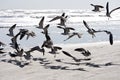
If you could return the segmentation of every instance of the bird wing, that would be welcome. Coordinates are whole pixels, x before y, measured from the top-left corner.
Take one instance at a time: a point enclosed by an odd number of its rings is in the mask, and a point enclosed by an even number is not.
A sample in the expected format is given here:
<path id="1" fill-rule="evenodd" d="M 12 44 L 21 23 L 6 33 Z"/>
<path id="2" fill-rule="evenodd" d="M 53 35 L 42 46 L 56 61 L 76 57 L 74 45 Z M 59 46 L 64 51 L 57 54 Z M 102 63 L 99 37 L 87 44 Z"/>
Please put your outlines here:
<path id="1" fill-rule="evenodd" d="M 87 22 L 83 20 L 83 22 L 85 26 L 89 31 L 90 29 L 87 23 L 85 23 Z"/>
<path id="2" fill-rule="evenodd" d="M 49 24 L 45 26 L 44 29 L 45 30 L 47 30 L 48 29 L 50 25 Z"/>
<path id="3" fill-rule="evenodd" d="M 54 50 L 57 50 L 55 51 L 60 50 L 63 48 L 57 46 L 53 46 Z"/>
<path id="4" fill-rule="evenodd" d="M 10 27 L 9 31 L 10 35 L 14 36 L 13 29 L 15 29 L 16 25 L 15 23 L 14 25 Z"/>
<path id="5" fill-rule="evenodd" d="M 74 28 L 70 27 L 66 27 L 66 28 L 72 30 L 76 30 Z"/>
<path id="6" fill-rule="evenodd" d="M 63 27 L 59 26 L 57 26 L 57 28 L 64 29 Z"/>
<path id="7" fill-rule="evenodd" d="M 114 9 L 109 12 L 109 14 L 110 14 L 116 10 L 120 9 L 120 7 L 118 7 Z"/>
<path id="8" fill-rule="evenodd" d="M 75 34 L 71 34 L 71 36 L 70 34 L 68 38 L 63 41 L 65 41 L 73 37 L 74 35 Z"/>
<path id="9" fill-rule="evenodd" d="M 65 15 L 65 13 L 61 13 L 63 14 L 60 16 L 64 17 Z"/>
<path id="10" fill-rule="evenodd" d="M 109 41 L 112 46 L 113 43 L 113 36 L 111 32 L 109 36 Z"/>
<path id="11" fill-rule="evenodd" d="M 100 5 L 96 5 L 100 8 L 104 8 L 104 7 Z"/>
<path id="12" fill-rule="evenodd" d="M 43 28 L 44 16 L 43 16 L 39 23 L 39 27 L 36 28 L 41 28 L 42 29 Z"/>
<path id="13" fill-rule="evenodd" d="M 56 16 L 56 17 L 49 21 L 50 22 L 60 19 L 61 19 L 61 16 Z"/>
<path id="14" fill-rule="evenodd" d="M 39 46 L 36 46 L 32 48 L 28 51 L 30 52 L 34 52 L 32 51 L 38 50 L 39 52 L 40 48 Z"/>
<path id="15" fill-rule="evenodd" d="M 110 17 L 109 8 L 109 2 L 107 2 L 106 7 L 106 16 L 109 17 Z"/>
<path id="16" fill-rule="evenodd" d="M 87 51 L 83 48 L 77 48 L 73 50 L 77 51 L 81 51 L 79 52 L 83 51 Z"/>

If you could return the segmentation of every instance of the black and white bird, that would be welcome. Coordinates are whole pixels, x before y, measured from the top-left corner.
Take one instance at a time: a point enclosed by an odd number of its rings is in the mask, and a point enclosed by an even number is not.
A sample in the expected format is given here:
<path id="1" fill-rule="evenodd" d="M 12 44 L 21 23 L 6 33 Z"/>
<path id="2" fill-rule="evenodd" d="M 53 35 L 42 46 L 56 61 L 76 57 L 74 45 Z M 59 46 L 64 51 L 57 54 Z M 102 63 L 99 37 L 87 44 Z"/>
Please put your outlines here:
<path id="1" fill-rule="evenodd" d="M 73 56 L 69 53 L 65 51 L 62 51 L 62 54 L 63 52 L 66 56 L 71 57 L 74 61 L 79 62 L 80 60 L 81 59 L 77 59 L 77 58 Z"/>
<path id="2" fill-rule="evenodd" d="M 63 26 L 66 26 L 66 24 L 65 24 L 68 17 L 69 16 L 65 16 L 65 12 L 64 14 L 63 12 L 61 16 L 57 16 L 55 17 L 51 20 L 48 22 L 51 22 L 59 19 L 60 21 L 61 22 L 57 25 Z"/>
<path id="3" fill-rule="evenodd" d="M 43 29 L 44 25 L 44 18 L 46 17 L 43 16 L 39 23 L 39 26 L 36 28 Z"/>
<path id="4" fill-rule="evenodd" d="M 95 30 L 92 28 L 90 28 L 85 20 L 83 20 L 84 25 L 88 30 L 87 31 L 91 36 L 92 34 L 92 38 L 96 37 L 95 36 Z"/>
<path id="5" fill-rule="evenodd" d="M 105 8 L 103 6 L 99 5 L 89 4 L 95 8 L 91 11 L 97 12 L 100 12 L 100 8 Z"/>
<path id="6" fill-rule="evenodd" d="M 35 28 L 42 29 L 43 31 L 41 33 L 45 34 L 46 30 L 48 30 L 48 29 L 50 25 L 48 23 L 44 28 L 44 21 L 45 17 L 43 16 L 39 23 L 39 26 Z"/>
<path id="7" fill-rule="evenodd" d="M 15 24 L 9 28 L 9 34 L 7 34 L 8 36 L 13 37 L 14 36 L 14 32 L 13 31 L 15 28 L 17 24 Z"/>

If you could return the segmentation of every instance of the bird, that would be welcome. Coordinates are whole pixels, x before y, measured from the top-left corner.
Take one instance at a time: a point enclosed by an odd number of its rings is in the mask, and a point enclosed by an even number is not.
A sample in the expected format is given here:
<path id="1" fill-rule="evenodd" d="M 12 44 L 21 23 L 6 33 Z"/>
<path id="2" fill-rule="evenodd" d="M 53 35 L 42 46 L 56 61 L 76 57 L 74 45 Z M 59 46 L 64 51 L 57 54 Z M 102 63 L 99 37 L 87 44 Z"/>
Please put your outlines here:
<path id="1" fill-rule="evenodd" d="M 83 48 L 78 48 L 74 49 L 74 51 L 83 52 L 80 54 L 82 54 L 86 57 L 90 56 L 92 54 L 87 50 L 86 50 Z"/>
<path id="2" fill-rule="evenodd" d="M 111 13 L 115 11 L 116 10 L 120 9 L 120 7 L 115 8 L 110 11 L 109 10 L 109 2 L 107 2 L 106 7 L 106 15 L 107 17 L 111 17 Z"/>
<path id="3" fill-rule="evenodd" d="M 33 37 L 37 35 L 32 31 L 31 32 L 27 29 L 20 29 L 20 40 L 26 35 L 27 35 L 27 39 L 26 37 L 27 41 L 29 37 L 31 37 L 29 36 Z"/>
<path id="4" fill-rule="evenodd" d="M 95 8 L 91 11 L 97 12 L 100 12 L 100 8 L 105 8 L 103 6 L 99 5 L 89 4 Z"/>
<path id="5" fill-rule="evenodd" d="M 20 40 L 27 34 L 28 30 L 26 29 L 20 29 Z"/>
<path id="6" fill-rule="evenodd" d="M 44 19 L 46 17 L 43 16 L 39 23 L 39 26 L 37 27 L 35 27 L 43 30 L 41 33 L 45 34 L 45 32 L 49 27 L 51 25 L 47 24 L 44 28 L 44 23 L 43 25 Z"/>
<path id="7" fill-rule="evenodd" d="M 62 47 L 57 46 L 53 46 L 53 47 L 55 51 L 60 50 L 62 50 Z"/>
<path id="8" fill-rule="evenodd" d="M 92 38 L 96 37 L 95 36 L 94 32 L 95 34 L 96 31 L 92 28 L 90 28 L 85 20 L 83 20 L 84 25 L 88 30 L 87 31 L 91 36 L 92 34 Z"/>
<path id="9" fill-rule="evenodd" d="M 58 26 L 56 27 L 64 30 L 65 31 L 61 34 L 64 35 L 68 35 L 71 29 L 72 30 L 76 30 L 74 28 L 70 27 L 64 27 Z"/>
<path id="10" fill-rule="evenodd" d="M 49 22 L 50 22 L 60 19 L 60 23 L 58 25 L 62 26 L 66 26 L 66 24 L 65 24 L 68 16 L 65 16 L 65 12 L 64 14 L 63 12 L 61 16 L 57 16 L 50 20 Z"/>
<path id="11" fill-rule="evenodd" d="M 14 35 L 13 31 L 15 28 L 17 24 L 12 25 L 9 29 L 9 34 L 6 35 L 13 37 Z"/>
<path id="12" fill-rule="evenodd" d="M 35 28 L 43 29 L 44 18 L 46 17 L 43 16 L 39 23 L 39 26 Z"/>
<path id="13" fill-rule="evenodd" d="M 88 30 L 88 33 L 92 35 L 92 38 L 95 37 L 95 33 L 101 32 L 105 32 L 105 33 L 109 34 L 109 41 L 112 46 L 113 42 L 113 35 L 110 31 L 104 30 L 96 30 L 92 28 L 89 28 L 88 24 L 83 20 L 83 22 L 85 26 Z"/>
<path id="14" fill-rule="evenodd" d="M 12 43 L 10 43 L 11 47 L 17 50 L 19 49 L 19 44 L 17 43 L 17 39 L 20 34 L 20 32 L 19 32 L 14 36 L 13 36 L 12 40 L 11 38 Z"/>
<path id="15" fill-rule="evenodd" d="M 71 38 L 76 35 L 77 37 L 78 35 L 78 39 L 79 37 L 80 39 L 83 34 L 82 33 L 74 32 L 70 34 L 69 34 L 67 39 L 63 40 L 65 41 Z"/>

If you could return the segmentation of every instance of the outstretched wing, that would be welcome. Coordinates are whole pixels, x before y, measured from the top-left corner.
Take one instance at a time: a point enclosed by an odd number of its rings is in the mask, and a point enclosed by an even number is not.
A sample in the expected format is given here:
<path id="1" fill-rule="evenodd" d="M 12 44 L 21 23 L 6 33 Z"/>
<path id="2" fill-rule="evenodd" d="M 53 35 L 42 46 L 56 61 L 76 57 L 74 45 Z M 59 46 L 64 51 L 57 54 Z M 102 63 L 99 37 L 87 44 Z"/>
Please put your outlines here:
<path id="1" fill-rule="evenodd" d="M 13 29 L 15 29 L 16 25 L 15 23 L 14 25 L 10 27 L 9 32 L 9 34 L 7 35 L 14 36 Z"/>
<path id="2" fill-rule="evenodd" d="M 39 27 L 36 27 L 42 29 L 43 28 L 44 16 L 43 16 L 39 23 Z"/>
<path id="3" fill-rule="evenodd" d="M 106 16 L 109 17 L 110 17 L 109 8 L 109 2 L 107 2 L 106 7 Z"/>
<path id="4" fill-rule="evenodd" d="M 75 34 L 71 34 L 71 36 L 70 34 L 68 38 L 63 41 L 65 41 L 73 37 L 74 35 Z"/>
<path id="5" fill-rule="evenodd" d="M 111 32 L 109 36 L 109 41 L 112 46 L 113 43 L 113 36 Z"/>
<path id="6" fill-rule="evenodd" d="M 116 10 L 120 9 L 120 7 L 118 7 L 116 8 L 112 10 L 111 10 L 109 14 L 110 14 Z"/>
<path id="7" fill-rule="evenodd" d="M 49 21 L 50 22 L 60 19 L 61 19 L 61 16 L 56 16 L 56 17 Z"/>
<path id="8" fill-rule="evenodd" d="M 77 51 L 81 51 L 79 52 L 83 51 L 87 51 L 83 48 L 77 48 L 73 50 Z"/>
<path id="9" fill-rule="evenodd" d="M 89 31 L 90 29 L 86 21 L 83 20 L 83 22 L 85 26 Z"/>

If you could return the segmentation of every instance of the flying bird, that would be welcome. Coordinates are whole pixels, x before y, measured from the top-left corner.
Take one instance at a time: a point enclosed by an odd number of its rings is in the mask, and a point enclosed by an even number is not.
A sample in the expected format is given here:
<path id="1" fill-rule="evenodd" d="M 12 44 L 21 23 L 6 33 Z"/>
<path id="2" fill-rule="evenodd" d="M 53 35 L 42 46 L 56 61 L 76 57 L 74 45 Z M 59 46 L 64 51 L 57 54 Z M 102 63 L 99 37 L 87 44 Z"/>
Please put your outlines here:
<path id="1" fill-rule="evenodd" d="M 87 50 L 86 50 L 83 48 L 77 48 L 73 50 L 77 51 L 82 53 L 80 54 L 82 54 L 86 57 L 90 56 L 92 54 Z"/>
<path id="2" fill-rule="evenodd" d="M 51 20 L 48 22 L 51 22 L 59 19 L 60 21 L 61 22 L 57 25 L 64 26 L 66 26 L 66 24 L 65 24 L 68 16 L 65 16 L 65 12 L 64 14 L 63 12 L 61 16 L 57 16 L 55 17 Z"/>
<path id="3" fill-rule="evenodd" d="M 109 2 L 107 2 L 106 7 L 106 15 L 107 17 L 111 17 L 111 13 L 119 9 L 120 9 L 120 7 L 115 8 L 110 11 L 109 8 Z"/>
<path id="4" fill-rule="evenodd" d="M 85 26 L 88 30 L 87 32 L 91 35 L 92 35 L 92 38 L 96 37 L 95 36 L 94 32 L 95 34 L 96 31 L 92 28 L 89 27 L 86 21 L 83 20 L 83 22 Z"/>
<path id="5" fill-rule="evenodd" d="M 103 6 L 99 5 L 89 4 L 95 8 L 91 11 L 97 12 L 100 12 L 100 8 L 105 8 Z"/>
<path id="6" fill-rule="evenodd" d="M 16 25 L 15 23 L 14 25 L 9 28 L 9 34 L 6 35 L 13 37 L 14 35 L 13 30 L 15 29 Z"/>
<path id="7" fill-rule="evenodd" d="M 39 26 L 36 28 L 43 29 L 44 18 L 46 17 L 43 16 L 39 23 Z"/>

